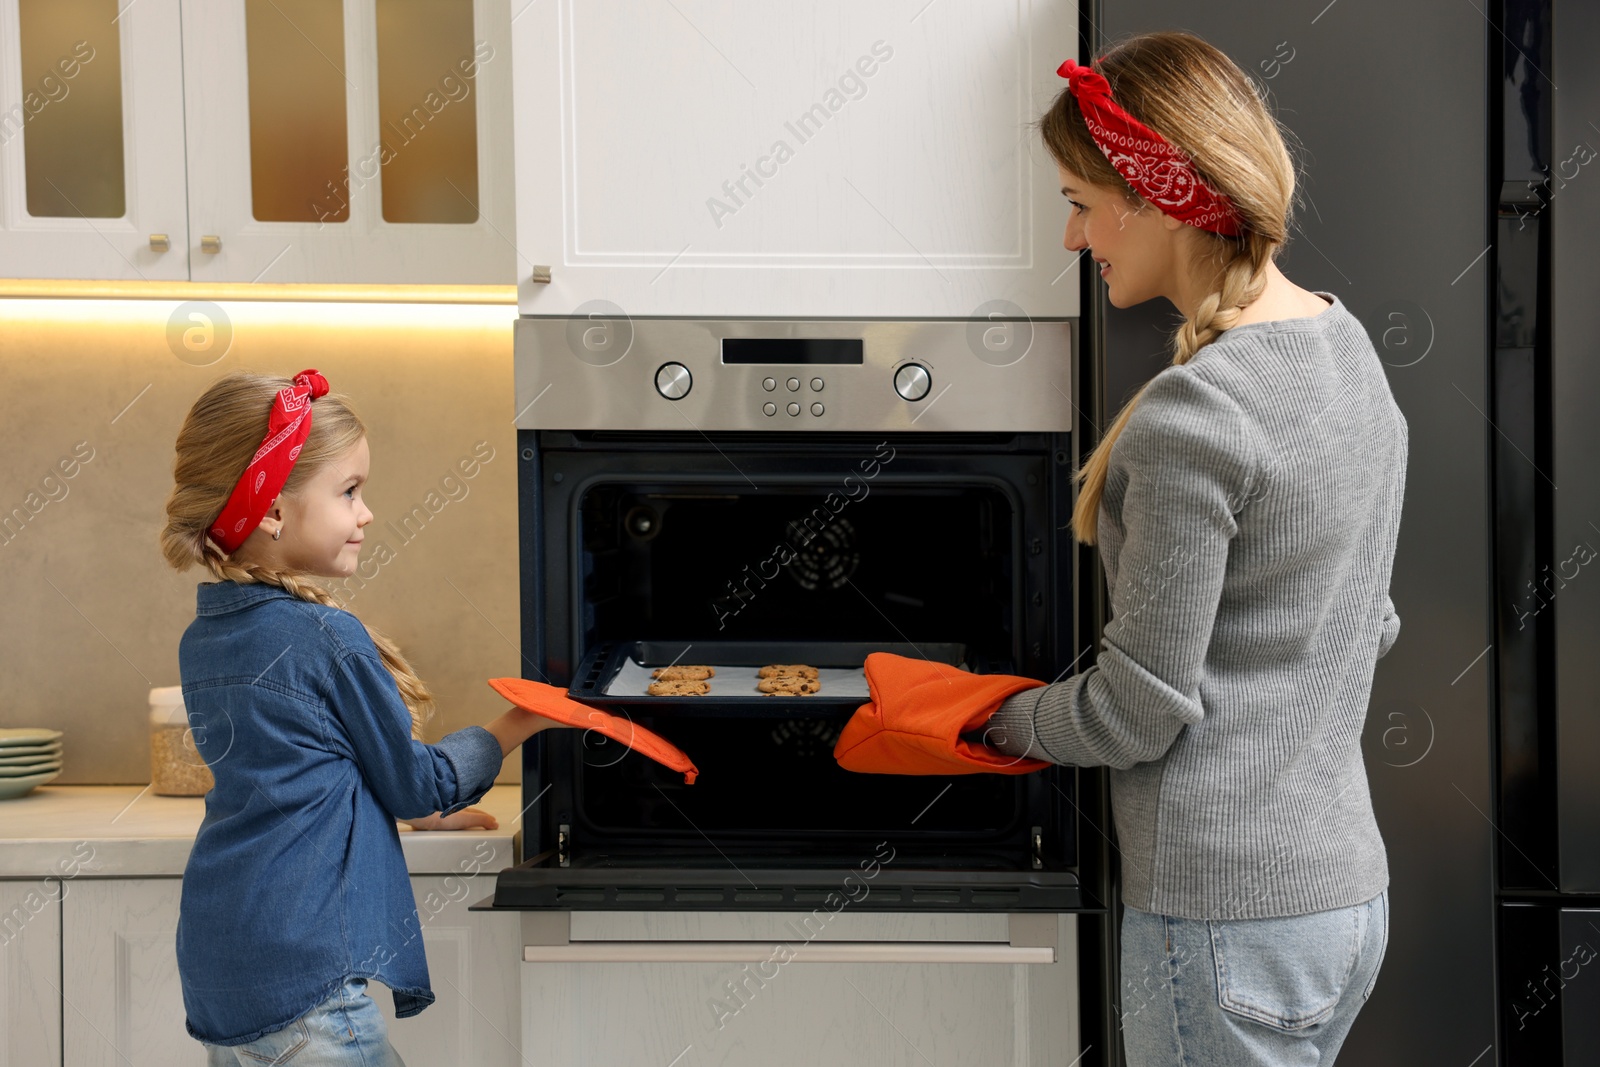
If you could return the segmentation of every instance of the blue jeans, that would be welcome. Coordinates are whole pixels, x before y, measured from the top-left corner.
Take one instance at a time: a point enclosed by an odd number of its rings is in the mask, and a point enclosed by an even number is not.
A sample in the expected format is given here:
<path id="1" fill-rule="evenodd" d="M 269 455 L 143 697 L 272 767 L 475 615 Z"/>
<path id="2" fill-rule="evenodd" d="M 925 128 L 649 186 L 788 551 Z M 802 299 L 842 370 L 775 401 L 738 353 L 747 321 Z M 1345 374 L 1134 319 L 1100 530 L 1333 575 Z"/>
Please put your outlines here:
<path id="1" fill-rule="evenodd" d="M 264 1067 L 268 1065 L 291 1065 L 295 1067 L 405 1067 L 404 1062 L 388 1042 L 386 1021 L 376 1003 L 366 994 L 366 978 L 350 977 L 334 994 L 282 1029 L 242 1045 L 228 1046 L 206 1045 L 209 1067 Z"/>
<path id="2" fill-rule="evenodd" d="M 1125 908 L 1121 932 L 1123 983 L 1118 1013 L 1129 1067 L 1329 1067 L 1374 986 L 1388 942 L 1388 890 L 1364 904 L 1293 917 L 1237 920 L 1184 919 Z"/>

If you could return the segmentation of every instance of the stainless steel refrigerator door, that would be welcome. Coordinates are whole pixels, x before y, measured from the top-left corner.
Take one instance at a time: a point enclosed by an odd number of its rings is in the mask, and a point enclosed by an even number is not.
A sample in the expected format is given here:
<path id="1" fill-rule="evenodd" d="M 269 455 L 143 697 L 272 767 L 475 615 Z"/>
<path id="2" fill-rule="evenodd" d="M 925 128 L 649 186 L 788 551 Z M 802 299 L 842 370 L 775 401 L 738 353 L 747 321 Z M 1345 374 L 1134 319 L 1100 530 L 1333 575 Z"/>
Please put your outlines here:
<path id="1" fill-rule="evenodd" d="M 1549 566 L 1555 574 L 1544 594 L 1554 614 L 1561 891 L 1569 893 L 1600 893 L 1600 654 L 1600 433 L 1600 273 L 1595 246 L 1600 237 L 1600 72 L 1593 52 L 1600 39 L 1600 8 L 1589 0 L 1559 0 L 1553 7 L 1553 73 L 1560 89 L 1552 89 L 1551 183 L 1548 200 L 1551 265 L 1550 290 L 1554 516 Z"/>
<path id="2" fill-rule="evenodd" d="M 1260 84 L 1302 146 L 1304 199 L 1281 268 L 1299 286 L 1336 292 L 1368 329 L 1410 428 L 1407 494 L 1391 590 L 1402 625 L 1396 645 L 1377 665 L 1364 746 L 1377 821 L 1387 844 L 1393 926 L 1382 972 L 1338 1059 L 1374 1067 L 1494 1063 L 1493 846 L 1490 734 L 1492 680 L 1488 463 L 1491 260 L 1490 119 L 1489 49 L 1505 47 L 1476 4 L 1437 0 L 1378 5 L 1342 2 L 1284 6 L 1229 0 L 1197 6 L 1177 0 L 1102 0 L 1100 55 L 1105 43 L 1136 32 L 1184 27 L 1221 48 Z M 1109 413 L 1167 363 L 1166 339 L 1177 318 L 1164 300 L 1125 309 L 1107 308 L 1103 296 L 1095 310 L 1107 322 L 1104 388 Z"/>

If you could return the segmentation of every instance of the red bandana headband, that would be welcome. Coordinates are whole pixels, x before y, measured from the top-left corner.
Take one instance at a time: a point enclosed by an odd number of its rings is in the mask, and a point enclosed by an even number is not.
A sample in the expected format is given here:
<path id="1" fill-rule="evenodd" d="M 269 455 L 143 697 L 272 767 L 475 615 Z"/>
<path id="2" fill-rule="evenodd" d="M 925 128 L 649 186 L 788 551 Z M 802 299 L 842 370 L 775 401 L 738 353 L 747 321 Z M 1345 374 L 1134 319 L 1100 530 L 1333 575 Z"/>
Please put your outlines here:
<path id="1" fill-rule="evenodd" d="M 282 489 L 310 431 L 312 420 L 312 400 L 329 392 L 327 379 L 314 369 L 308 369 L 294 376 L 292 385 L 277 391 L 271 408 L 266 435 L 209 532 L 209 536 L 227 553 L 235 552 L 254 530 Z"/>
<path id="2" fill-rule="evenodd" d="M 1059 76 L 1069 79 L 1069 87 L 1084 117 L 1090 133 L 1113 167 L 1138 193 L 1168 215 L 1207 231 L 1229 236 L 1238 236 L 1241 223 L 1228 198 L 1210 187 L 1197 173 L 1189 157 L 1121 108 L 1111 98 L 1109 85 L 1103 75 L 1068 58 L 1057 70 Z"/>

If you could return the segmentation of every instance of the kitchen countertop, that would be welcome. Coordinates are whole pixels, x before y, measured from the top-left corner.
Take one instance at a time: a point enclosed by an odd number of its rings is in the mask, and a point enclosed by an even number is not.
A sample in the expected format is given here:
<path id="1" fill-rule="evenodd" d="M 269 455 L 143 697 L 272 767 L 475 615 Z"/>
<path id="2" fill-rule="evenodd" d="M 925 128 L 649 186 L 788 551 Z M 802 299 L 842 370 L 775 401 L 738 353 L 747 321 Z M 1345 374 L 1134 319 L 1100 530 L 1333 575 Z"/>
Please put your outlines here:
<path id="1" fill-rule="evenodd" d="M 204 797 L 161 797 L 138 785 L 89 786 L 45 785 L 20 798 L 0 802 L 0 878 L 29 878 L 69 875 L 93 877 L 181 877 L 204 814 Z M 495 871 L 514 864 L 519 859 L 521 785 L 496 785 L 475 805 L 495 815 L 499 825 L 495 831 L 416 831 L 402 823 L 398 828 L 409 871 L 413 874 L 456 874 L 472 869 Z M 482 845 L 486 840 L 493 849 L 492 858 Z"/>

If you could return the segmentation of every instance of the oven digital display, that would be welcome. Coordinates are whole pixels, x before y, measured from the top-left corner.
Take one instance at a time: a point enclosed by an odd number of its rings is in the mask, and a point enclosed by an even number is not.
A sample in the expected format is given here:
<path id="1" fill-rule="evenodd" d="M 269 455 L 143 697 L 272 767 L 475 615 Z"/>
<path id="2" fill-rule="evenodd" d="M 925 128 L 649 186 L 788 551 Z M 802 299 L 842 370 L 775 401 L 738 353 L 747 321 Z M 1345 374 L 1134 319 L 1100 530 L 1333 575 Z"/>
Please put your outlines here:
<path id="1" fill-rule="evenodd" d="M 821 339 L 787 338 L 768 339 L 752 338 L 723 338 L 722 343 L 722 363 L 726 365 L 776 365 L 799 366 L 834 365 L 862 365 L 864 361 L 864 340 L 859 338 Z"/>

